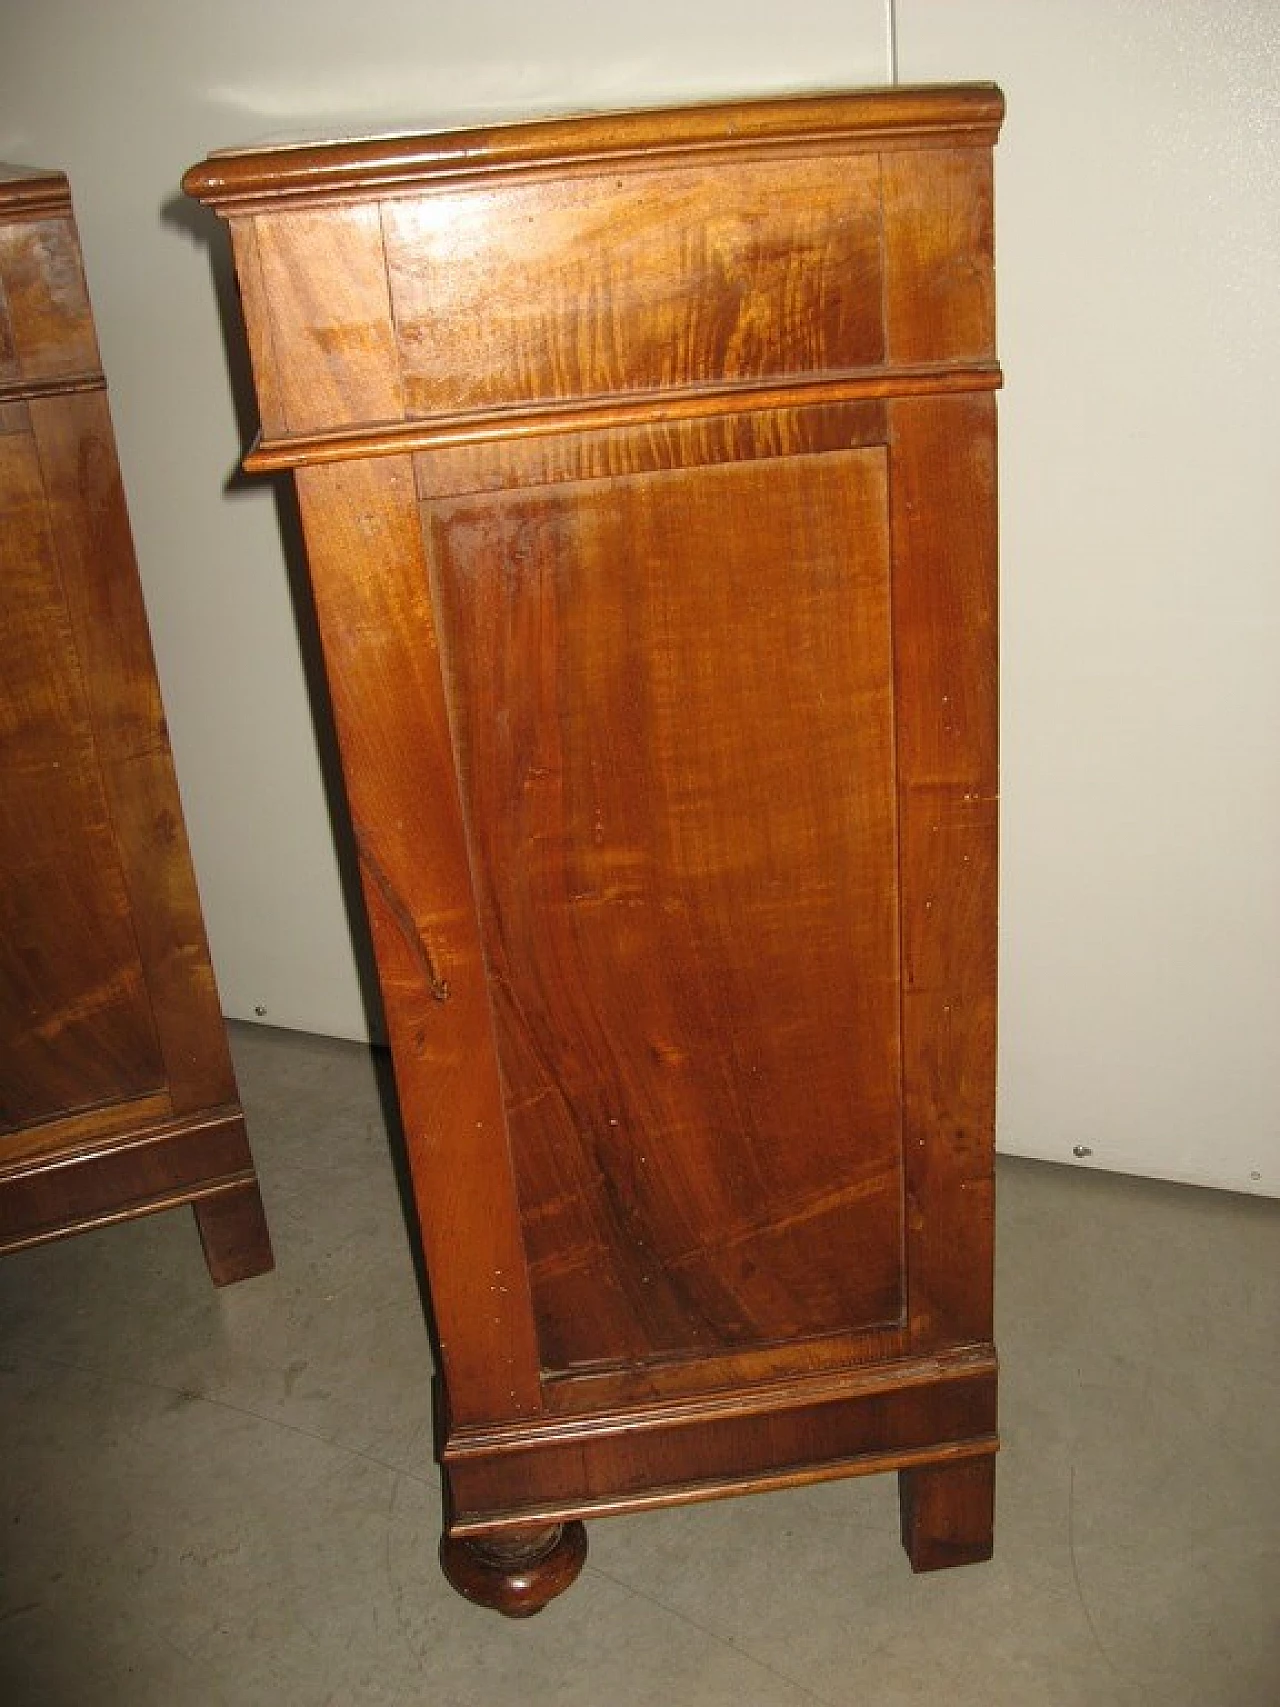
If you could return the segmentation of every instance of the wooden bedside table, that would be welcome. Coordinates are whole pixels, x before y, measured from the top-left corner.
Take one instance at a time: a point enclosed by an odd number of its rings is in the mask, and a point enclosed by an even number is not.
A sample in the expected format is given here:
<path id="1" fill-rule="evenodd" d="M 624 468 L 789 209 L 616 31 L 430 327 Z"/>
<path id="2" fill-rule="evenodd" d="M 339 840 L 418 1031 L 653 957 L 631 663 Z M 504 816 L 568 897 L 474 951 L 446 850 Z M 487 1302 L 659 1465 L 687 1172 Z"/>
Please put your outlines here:
<path id="1" fill-rule="evenodd" d="M 263 421 L 248 468 L 294 470 L 391 1039 L 438 1335 L 446 1572 L 462 1593 L 516 1615 L 534 1611 L 575 1576 L 585 1552 L 582 1518 L 888 1468 L 900 1471 L 904 1543 L 917 1570 L 990 1555 L 997 1385 L 991 1319 L 996 857 L 996 546 L 991 154 L 1004 106 L 995 88 L 978 86 L 806 97 L 215 155 L 184 182 L 230 222 Z"/>

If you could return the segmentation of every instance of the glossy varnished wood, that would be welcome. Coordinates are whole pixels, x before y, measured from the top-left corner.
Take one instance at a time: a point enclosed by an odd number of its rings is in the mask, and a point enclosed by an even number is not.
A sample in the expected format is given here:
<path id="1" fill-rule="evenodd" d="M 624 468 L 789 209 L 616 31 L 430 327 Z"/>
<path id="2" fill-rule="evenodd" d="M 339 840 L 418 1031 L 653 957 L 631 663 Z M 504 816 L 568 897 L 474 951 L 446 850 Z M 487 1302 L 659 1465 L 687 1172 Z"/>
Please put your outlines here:
<path id="1" fill-rule="evenodd" d="M 428 518 L 459 775 L 468 824 L 543 1369 L 563 1372 L 896 1324 L 902 1316 L 898 994 L 886 469 L 882 449 L 775 462 L 738 462 L 435 505 Z"/>
<path id="2" fill-rule="evenodd" d="M 480 936 L 434 628 L 428 571 L 411 460 L 389 458 L 303 469 L 298 479 L 310 569 L 392 1048 L 398 1089 L 453 1417 L 459 1425 L 536 1414 L 541 1406 L 538 1361 Z M 377 574 L 350 572 L 375 552 Z"/>
<path id="3" fill-rule="evenodd" d="M 921 1351 L 990 1338 L 992 1314 L 993 1135 L 995 1110 L 997 763 L 995 523 L 995 418 L 993 400 L 982 396 L 967 399 L 903 401 L 892 406 L 892 446 L 895 475 L 895 609 L 902 912 L 904 1154 L 912 1344 Z"/>
<path id="4" fill-rule="evenodd" d="M 914 1570 L 919 1573 L 984 1561 L 992 1557 L 995 1489 L 995 1459 L 987 1455 L 952 1463 L 934 1464 L 899 1471 L 899 1482 L 902 1540 Z"/>
<path id="5" fill-rule="evenodd" d="M 3 737 L 6 756 L 4 802 L 6 975 L 0 996 L 6 1055 L 0 1121 L 14 1130 L 112 1099 L 156 1091 L 164 1080 L 158 1041 L 130 931 L 124 875 L 96 750 L 90 700 L 78 666 L 75 631 L 63 592 L 36 437 L 28 430 L 0 438 L 0 534 L 5 586 Z M 74 962 L 64 949 L 68 927 L 85 945 Z M 51 893 L 63 897 L 56 911 L 47 904 Z"/>
<path id="6" fill-rule="evenodd" d="M 867 158 L 749 161 L 733 169 L 733 189 L 718 209 L 708 208 L 705 171 L 694 165 L 622 179 L 594 176 L 468 189 L 386 205 L 382 221 L 391 299 L 402 354 L 406 413 L 419 416 L 629 392 L 682 390 L 715 375 L 729 384 L 874 366 L 883 358 L 878 160 Z M 834 224 L 825 213 L 837 193 L 846 199 L 848 215 Z M 708 274 L 719 282 L 714 296 L 705 291 Z"/>
<path id="7" fill-rule="evenodd" d="M 0 1250 L 180 1204 L 194 1204 L 214 1279 L 220 1283 L 270 1266 L 270 1251 L 215 991 L 173 774 L 67 185 L 59 174 L 4 171 L 0 176 L 0 569 L 6 604 L 0 639 L 0 708 L 4 785 L 0 795 L 0 1051 Z"/>
<path id="8" fill-rule="evenodd" d="M 581 1522 L 506 1529 L 494 1537 L 477 1539 L 449 1533 L 442 1537 L 440 1553 L 442 1567 L 449 1581 L 465 1598 L 514 1618 L 534 1616 L 578 1577 L 587 1554 L 587 1536 Z"/>
<path id="9" fill-rule="evenodd" d="M 230 220 L 264 429 L 250 466 L 296 468 L 311 571 L 387 1010 L 441 1350 L 440 1434 L 450 1580 L 488 1605 L 575 1519 L 879 1469 L 902 1475 L 904 1541 L 917 1569 L 981 1556 L 990 1543 L 996 1361 L 991 1341 L 991 1180 L 995 999 L 995 558 L 991 152 L 1002 109 L 997 91 L 979 87 L 758 102 L 216 156 L 186 180 Z"/>

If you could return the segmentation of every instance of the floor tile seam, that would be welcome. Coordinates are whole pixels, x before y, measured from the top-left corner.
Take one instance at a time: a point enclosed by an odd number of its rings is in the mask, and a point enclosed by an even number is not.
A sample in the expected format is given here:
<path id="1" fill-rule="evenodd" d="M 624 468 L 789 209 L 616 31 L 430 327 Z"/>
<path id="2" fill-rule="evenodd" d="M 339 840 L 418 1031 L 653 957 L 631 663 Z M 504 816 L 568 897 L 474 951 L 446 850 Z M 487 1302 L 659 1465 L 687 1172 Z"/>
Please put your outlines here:
<path id="1" fill-rule="evenodd" d="M 438 1479 L 390 1462 L 342 1442 L 333 1437 L 209 1394 L 123 1374 L 101 1367 L 53 1357 L 46 1353 L 25 1353 L 29 1362 L 110 1381 L 116 1384 L 168 1395 L 203 1404 L 254 1420 L 269 1426 L 327 1446 L 348 1457 L 360 1460 L 396 1476 L 403 1476 L 423 1487 L 438 1489 Z"/>
<path id="2" fill-rule="evenodd" d="M 840 1707 L 839 1703 L 815 1691 L 808 1685 L 772 1665 L 748 1648 L 726 1635 L 711 1628 L 660 1597 L 642 1590 L 594 1564 L 589 1555 L 585 1572 L 603 1579 L 629 1595 L 641 1600 L 668 1614 L 718 1645 L 755 1666 L 769 1676 L 823 1707 Z"/>

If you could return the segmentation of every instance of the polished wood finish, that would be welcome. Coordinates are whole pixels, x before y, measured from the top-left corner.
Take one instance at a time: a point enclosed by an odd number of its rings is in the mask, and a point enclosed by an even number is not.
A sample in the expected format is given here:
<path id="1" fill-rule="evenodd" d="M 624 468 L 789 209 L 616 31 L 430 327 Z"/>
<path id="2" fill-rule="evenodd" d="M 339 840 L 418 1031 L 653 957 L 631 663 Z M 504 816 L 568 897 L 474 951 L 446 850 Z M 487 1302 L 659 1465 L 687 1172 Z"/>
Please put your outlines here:
<path id="1" fill-rule="evenodd" d="M 995 1462 L 990 1456 L 949 1464 L 937 1464 L 899 1472 L 899 1484 L 902 1538 L 912 1566 L 917 1573 L 988 1560 L 992 1556 L 995 1482 Z"/>
<path id="2" fill-rule="evenodd" d="M 561 1524 L 609 1513 L 882 1469 L 902 1475 L 904 1543 L 919 1569 L 989 1550 L 996 1427 L 991 1248 L 995 1011 L 995 438 L 990 166 L 1002 99 L 981 87 L 804 98 L 220 155 L 185 180 L 230 222 L 264 430 L 247 466 L 296 469 L 309 565 L 391 1038 L 441 1354 L 440 1427 L 450 1580 L 490 1605 Z"/>
<path id="3" fill-rule="evenodd" d="M 586 1529 L 581 1522 L 509 1530 L 478 1542 L 445 1533 L 440 1544 L 441 1566 L 448 1580 L 465 1598 L 516 1619 L 535 1615 L 577 1578 L 587 1555 Z"/>
<path id="4" fill-rule="evenodd" d="M 0 167 L 0 561 L 6 607 L 0 634 L 0 733 L 4 740 L 0 803 L 0 1251 L 177 1205 L 194 1205 L 211 1273 L 219 1285 L 270 1267 L 270 1247 L 212 976 L 165 729 L 68 188 L 63 175 Z"/>

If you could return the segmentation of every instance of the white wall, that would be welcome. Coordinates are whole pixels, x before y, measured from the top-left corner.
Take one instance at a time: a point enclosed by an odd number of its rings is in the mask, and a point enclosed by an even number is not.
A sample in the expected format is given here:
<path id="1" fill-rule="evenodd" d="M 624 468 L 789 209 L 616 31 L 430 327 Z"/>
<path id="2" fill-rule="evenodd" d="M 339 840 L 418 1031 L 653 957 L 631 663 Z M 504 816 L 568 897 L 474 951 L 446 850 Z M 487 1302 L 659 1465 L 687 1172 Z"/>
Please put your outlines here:
<path id="1" fill-rule="evenodd" d="M 1004 928 L 1001 1147 L 1065 1160 L 1081 1144 L 1099 1164 L 1280 1194 L 1280 811 L 1276 435 L 1280 11 L 1270 0 L 1076 0 L 897 0 L 902 80 L 998 79 L 1011 109 L 998 157 L 1004 589 Z M 507 111 L 885 81 L 889 35 L 884 0 L 651 0 L 646 7 L 564 0 L 378 0 L 176 6 L 156 0 L 11 0 L 0 12 L 0 156 L 69 169 L 77 202 L 170 721 L 224 1003 L 230 1014 L 353 1036 L 364 1024 L 271 494 L 263 487 L 221 490 L 241 448 L 205 247 L 169 212 L 181 170 L 211 148 L 272 134 L 456 121 Z"/>
<path id="2" fill-rule="evenodd" d="M 263 481 L 222 491 L 243 447 L 228 384 L 226 355 L 204 239 L 217 222 L 194 209 L 173 215 L 181 172 L 210 150 L 285 132 L 320 134 L 469 122 L 497 114 L 888 80 L 886 0 L 645 0 L 356 0 L 221 0 L 214 6 L 155 0 L 0 0 L 0 158 L 66 169 L 72 182 L 172 738 L 223 1004 L 230 1015 L 345 1036 L 363 1035 L 365 1019 L 335 857 L 273 496 Z"/>
<path id="3" fill-rule="evenodd" d="M 1003 802 L 1001 1146 L 1066 1161 L 1081 1144 L 1093 1164 L 1280 1195 L 1280 287 L 1280 8 L 1271 0 L 1089 0 L 897 0 L 899 71 L 905 81 L 991 76 L 1004 86 L 1009 112 L 997 157 L 997 254 L 1002 365 Z"/>

